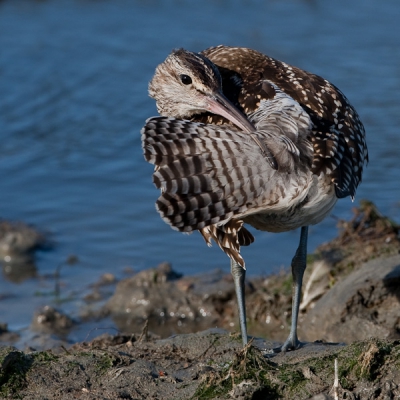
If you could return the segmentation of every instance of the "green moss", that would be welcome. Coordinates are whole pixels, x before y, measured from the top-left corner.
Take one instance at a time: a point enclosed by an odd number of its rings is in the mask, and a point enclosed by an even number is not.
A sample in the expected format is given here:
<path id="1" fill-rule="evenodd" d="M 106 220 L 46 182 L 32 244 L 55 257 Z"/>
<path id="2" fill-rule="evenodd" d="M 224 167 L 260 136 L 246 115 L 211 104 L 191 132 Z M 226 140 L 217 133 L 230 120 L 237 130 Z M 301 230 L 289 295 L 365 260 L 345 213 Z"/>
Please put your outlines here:
<path id="1" fill-rule="evenodd" d="M 98 357 L 94 355 L 97 359 L 96 364 L 96 372 L 101 375 L 105 374 L 108 370 L 114 366 L 115 358 L 112 356 L 106 353 Z"/>
<path id="2" fill-rule="evenodd" d="M 397 370 L 400 370 L 400 346 L 398 345 L 394 350 L 392 353 L 393 360 L 393 364 Z"/>
<path id="3" fill-rule="evenodd" d="M 76 370 L 81 368 L 81 364 L 77 361 L 73 360 L 69 361 L 67 361 L 64 367 L 64 372 L 65 370 L 66 375 L 70 375 L 72 372 L 76 371 Z"/>
<path id="4" fill-rule="evenodd" d="M 1 364 L 0 373 L 0 394 L 5 397 L 18 398 L 18 394 L 26 385 L 26 375 L 31 368 L 38 364 L 45 365 L 58 359 L 51 351 L 45 351 L 32 353 L 27 355 L 12 348 L 6 348 L 2 350 L 0 357 Z"/>
<path id="5" fill-rule="evenodd" d="M 277 382 L 277 393 L 283 398 L 306 398 L 311 397 L 313 393 L 309 392 L 309 383 L 312 388 L 313 376 L 318 376 L 318 380 L 324 382 L 327 387 L 332 385 L 334 380 L 334 360 L 338 359 L 338 374 L 341 387 L 346 390 L 352 390 L 362 380 L 366 380 L 372 382 L 379 379 L 386 365 L 393 365 L 396 361 L 400 364 L 400 342 L 393 342 L 382 340 L 370 340 L 363 342 L 357 342 L 345 347 L 338 349 L 337 352 L 309 359 L 300 363 L 279 365 L 276 370 L 270 370 L 269 375 L 270 381 Z"/>
<path id="6" fill-rule="evenodd" d="M 228 381 L 217 382 L 217 379 L 213 379 L 209 377 L 204 383 L 199 386 L 194 395 L 192 399 L 204 400 L 227 397 L 228 393 L 232 388 Z"/>
<path id="7" fill-rule="evenodd" d="M 278 375 L 278 379 L 286 385 L 290 393 L 294 393 L 298 392 L 299 389 L 303 388 L 307 380 L 306 379 L 304 375 L 300 370 L 286 369 L 281 368 L 279 373 Z"/>
<path id="8" fill-rule="evenodd" d="M 57 361 L 58 359 L 59 358 L 50 351 L 40 351 L 42 352 L 33 353 L 32 356 L 35 363 L 45 363 L 45 364 L 53 361 Z"/>
<path id="9" fill-rule="evenodd" d="M 2 352 L 0 374 L 0 395 L 5 398 L 10 397 L 17 399 L 19 397 L 18 393 L 26 386 L 26 374 L 33 363 L 33 357 L 27 356 L 23 353 L 14 349 L 8 348 L 9 351 Z"/>
<path id="10" fill-rule="evenodd" d="M 396 358 L 396 351 L 393 358 L 392 351 L 396 343 L 373 339 L 372 341 L 364 342 L 357 342 L 350 345 L 345 348 L 338 354 L 339 371 L 339 379 L 341 384 L 344 389 L 351 390 L 360 380 L 364 379 L 372 382 L 376 380 L 380 374 L 385 364 L 392 364 Z"/>

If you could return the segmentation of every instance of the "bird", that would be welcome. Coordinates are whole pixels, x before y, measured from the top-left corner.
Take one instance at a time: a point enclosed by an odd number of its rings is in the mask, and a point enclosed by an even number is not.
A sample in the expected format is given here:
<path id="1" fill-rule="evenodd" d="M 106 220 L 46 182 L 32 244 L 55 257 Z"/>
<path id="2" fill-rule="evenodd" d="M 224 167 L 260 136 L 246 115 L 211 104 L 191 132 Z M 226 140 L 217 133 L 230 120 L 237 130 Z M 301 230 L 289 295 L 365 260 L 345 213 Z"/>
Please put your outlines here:
<path id="1" fill-rule="evenodd" d="M 353 201 L 365 166 L 368 162 L 368 152 L 364 127 L 356 111 L 341 91 L 326 79 L 248 48 L 219 45 L 198 53 L 177 48 L 158 66 L 149 84 L 149 96 L 155 99 L 159 116 L 148 119 L 141 131 L 142 147 L 145 160 L 154 165 L 153 182 L 161 192 L 155 205 L 163 220 L 176 230 L 187 233 L 199 230 L 209 247 L 214 240 L 229 258 L 238 303 L 239 321 L 243 345 L 248 343 L 244 289 L 246 266 L 240 251 L 241 246 L 248 246 L 255 240 L 245 223 L 261 231 L 282 232 L 300 228 L 300 241 L 291 263 L 292 278 L 292 311 L 290 332 L 286 340 L 275 352 L 284 352 L 297 349 L 303 345 L 298 338 L 297 327 L 303 277 L 306 266 L 308 227 L 322 221 L 332 210 L 338 199 L 350 196 Z"/>

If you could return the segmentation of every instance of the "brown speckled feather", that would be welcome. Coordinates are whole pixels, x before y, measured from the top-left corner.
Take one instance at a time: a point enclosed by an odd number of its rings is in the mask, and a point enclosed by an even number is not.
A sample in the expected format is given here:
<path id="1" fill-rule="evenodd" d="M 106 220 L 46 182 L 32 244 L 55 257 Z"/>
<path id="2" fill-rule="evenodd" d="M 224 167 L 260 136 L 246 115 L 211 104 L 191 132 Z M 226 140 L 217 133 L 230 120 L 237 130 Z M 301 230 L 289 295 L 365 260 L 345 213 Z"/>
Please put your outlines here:
<path id="1" fill-rule="evenodd" d="M 310 135 L 314 150 L 314 156 L 312 168 L 313 172 L 317 174 L 323 172 L 330 175 L 335 185 L 336 193 L 339 198 L 350 196 L 354 197 L 356 189 L 361 180 L 364 163 L 368 160 L 368 155 L 364 128 L 355 110 L 341 91 L 325 79 L 267 56 L 252 49 L 223 46 L 217 46 L 203 51 L 202 54 L 208 58 L 219 67 L 223 78 L 223 90 L 229 99 L 239 105 L 248 116 L 259 107 L 261 100 L 273 98 L 274 94 L 264 82 L 268 81 L 273 83 L 299 103 L 309 114 L 314 125 Z M 203 117 L 209 123 L 220 123 L 223 118 L 218 116 Z M 237 86 L 236 90 L 231 89 L 232 84 Z"/>

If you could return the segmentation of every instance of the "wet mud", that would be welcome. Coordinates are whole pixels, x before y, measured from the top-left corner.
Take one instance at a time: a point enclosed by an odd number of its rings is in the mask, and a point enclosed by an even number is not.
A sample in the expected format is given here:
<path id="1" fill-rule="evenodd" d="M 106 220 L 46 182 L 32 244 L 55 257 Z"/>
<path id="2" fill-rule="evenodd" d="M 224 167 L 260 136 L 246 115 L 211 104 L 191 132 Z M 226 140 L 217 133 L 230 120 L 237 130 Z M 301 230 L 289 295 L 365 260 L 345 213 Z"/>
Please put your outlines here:
<path id="1" fill-rule="evenodd" d="M 9 332 L 5 323 L 0 326 L 1 353 L 0 394 L 2 398 L 57 399 L 70 398 L 93 399 L 229 399 L 323 399 L 336 397 L 347 399 L 400 399 L 400 288 L 400 226 L 382 215 L 372 203 L 364 201 L 355 211 L 351 221 L 340 221 L 338 238 L 320 246 L 308 259 L 299 326 L 303 346 L 299 350 L 277 355 L 270 350 L 286 339 L 289 329 L 291 305 L 291 277 L 288 270 L 269 277 L 249 279 L 246 289 L 249 331 L 254 340 L 243 350 L 237 326 L 237 308 L 232 278 L 220 271 L 193 277 L 180 276 L 168 262 L 134 275 L 117 283 L 113 274 L 107 274 L 91 287 L 91 293 L 85 296 L 87 307 L 82 310 L 80 318 L 74 319 L 53 307 L 46 307 L 34 316 L 31 328 L 38 337 L 24 352 L 12 347 L 18 336 L 18 332 Z M 120 333 L 113 335 L 107 334 L 85 342 L 72 344 L 67 334 L 87 324 L 101 324 L 112 320 Z"/>

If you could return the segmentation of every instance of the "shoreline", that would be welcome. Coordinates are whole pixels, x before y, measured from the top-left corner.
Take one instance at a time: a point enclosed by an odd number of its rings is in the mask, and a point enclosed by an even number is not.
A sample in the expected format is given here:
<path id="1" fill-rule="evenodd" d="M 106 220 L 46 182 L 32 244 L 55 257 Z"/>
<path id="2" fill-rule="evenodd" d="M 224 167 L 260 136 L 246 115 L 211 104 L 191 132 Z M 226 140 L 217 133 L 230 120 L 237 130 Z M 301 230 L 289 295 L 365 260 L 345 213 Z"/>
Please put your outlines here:
<path id="1" fill-rule="evenodd" d="M 178 275 L 167 262 L 138 273 L 117 283 L 114 293 L 108 297 L 104 305 L 92 312 L 82 311 L 80 320 L 76 321 L 55 309 L 49 308 L 37 316 L 36 334 L 43 346 L 20 351 L 12 347 L 12 333 L 3 328 L 0 337 L 5 346 L 0 346 L 0 395 L 4 398 L 71 398 L 72 394 L 84 399 L 145 398 L 163 399 L 214 398 L 291 398 L 307 399 L 318 394 L 327 399 L 333 384 L 333 362 L 336 357 L 339 362 L 339 394 L 344 395 L 378 391 L 392 398 L 400 395 L 400 330 L 397 319 L 400 302 L 400 230 L 398 225 L 381 214 L 371 202 L 362 202 L 350 221 L 341 221 L 339 235 L 330 242 L 322 245 L 308 259 L 299 326 L 299 338 L 308 342 L 298 350 L 271 356 L 268 351 L 284 340 L 289 330 L 291 302 L 291 276 L 285 272 L 267 277 L 249 279 L 246 288 L 249 334 L 269 339 L 255 339 L 251 346 L 241 349 L 241 337 L 237 333 L 237 312 L 232 279 L 220 271 L 195 277 Z M 89 342 L 69 344 L 62 336 L 88 323 L 100 325 L 111 318 L 121 333 L 101 335 Z M 108 289 L 113 277 L 107 276 L 93 286 L 93 299 Z M 215 326 L 225 330 L 208 329 Z M 8 344 L 4 339 L 11 334 Z"/>

